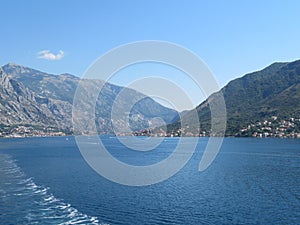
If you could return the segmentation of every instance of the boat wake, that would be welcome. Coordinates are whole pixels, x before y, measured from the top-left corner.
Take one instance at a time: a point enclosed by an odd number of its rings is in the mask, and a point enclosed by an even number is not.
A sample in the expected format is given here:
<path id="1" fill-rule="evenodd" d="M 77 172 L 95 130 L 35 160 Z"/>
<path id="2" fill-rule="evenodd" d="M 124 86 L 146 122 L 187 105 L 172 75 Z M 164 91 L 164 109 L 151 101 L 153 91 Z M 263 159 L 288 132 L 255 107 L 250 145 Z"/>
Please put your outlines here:
<path id="1" fill-rule="evenodd" d="M 48 187 L 39 186 L 34 183 L 33 178 L 28 178 L 12 158 L 12 157 L 6 154 L 0 154 L 0 224 L 59 224 L 63 225 L 76 224 L 99 224 L 98 218 L 89 216 L 80 212 L 69 204 L 64 202 L 60 199 L 56 198 L 50 191 Z"/>

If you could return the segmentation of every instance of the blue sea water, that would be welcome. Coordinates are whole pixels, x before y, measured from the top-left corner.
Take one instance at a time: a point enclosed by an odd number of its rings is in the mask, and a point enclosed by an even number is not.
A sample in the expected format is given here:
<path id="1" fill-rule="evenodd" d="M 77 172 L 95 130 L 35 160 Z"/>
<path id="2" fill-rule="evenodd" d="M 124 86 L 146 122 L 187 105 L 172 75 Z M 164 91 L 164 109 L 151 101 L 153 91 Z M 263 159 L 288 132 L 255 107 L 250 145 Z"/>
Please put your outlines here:
<path id="1" fill-rule="evenodd" d="M 102 177 L 90 168 L 81 155 L 73 137 L 51 137 L 45 138 L 0 139 L 0 224 L 124 224 L 300 224 L 300 139 L 265 139 L 243 138 L 225 138 L 221 149 L 215 160 L 208 169 L 203 172 L 198 172 L 198 166 L 207 142 L 208 138 L 200 138 L 196 151 L 187 165 L 174 176 L 163 182 L 148 186 L 134 187 L 117 184 Z M 136 165 L 147 165 L 155 163 L 169 156 L 178 142 L 178 138 L 166 138 L 156 150 L 145 152 L 132 151 L 126 148 L 115 137 L 102 137 L 102 140 L 113 156 L 122 161 Z"/>

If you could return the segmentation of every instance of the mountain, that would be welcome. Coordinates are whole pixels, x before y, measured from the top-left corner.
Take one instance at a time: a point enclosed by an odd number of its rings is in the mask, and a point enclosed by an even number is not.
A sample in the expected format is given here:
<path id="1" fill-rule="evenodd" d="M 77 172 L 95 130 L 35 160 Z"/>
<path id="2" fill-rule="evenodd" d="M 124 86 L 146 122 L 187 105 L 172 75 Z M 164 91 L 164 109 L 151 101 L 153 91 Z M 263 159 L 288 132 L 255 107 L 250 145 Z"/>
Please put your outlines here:
<path id="1" fill-rule="evenodd" d="M 53 125 L 61 129 L 67 128 L 66 123 L 70 123 L 70 119 L 66 118 L 66 113 L 70 113 L 65 109 L 65 103 L 59 100 L 47 99 L 36 95 L 27 88 L 21 83 L 13 79 L 8 75 L 0 68 L 0 123 L 3 127 L 3 125 L 30 124 L 37 126 L 41 126 L 45 124 L 46 126 Z"/>
<path id="2" fill-rule="evenodd" d="M 216 94 L 223 94 L 226 106 L 227 114 L 227 125 L 226 134 L 235 136 L 239 134 L 240 130 L 249 125 L 262 120 L 275 116 L 282 119 L 296 118 L 300 118 L 300 60 L 287 63 L 275 63 L 260 71 L 247 74 L 240 78 L 231 81 L 217 93 L 212 94 L 208 99 L 196 107 L 201 125 L 201 130 L 209 133 L 210 127 L 210 110 L 209 105 L 214 103 Z M 168 126 L 169 132 L 174 132 L 180 128 L 180 120 Z M 185 116 L 189 116 L 188 112 Z M 194 130 L 195 134 L 198 131 Z"/>
<path id="3" fill-rule="evenodd" d="M 227 122 L 226 135 L 233 136 L 253 135 L 252 130 L 258 129 L 264 130 L 279 129 L 273 126 L 256 128 L 271 118 L 280 118 L 272 124 L 278 125 L 280 130 L 284 129 L 293 130 L 295 126 L 294 119 L 300 122 L 300 60 L 292 62 L 275 63 L 260 71 L 247 74 L 240 78 L 231 81 L 219 91 L 210 96 L 196 108 L 201 126 L 200 132 L 195 121 L 190 122 L 188 127 L 181 127 L 178 113 L 159 104 L 152 99 L 134 90 L 106 83 L 95 104 L 95 122 L 99 134 L 113 133 L 112 121 L 119 126 L 118 135 L 127 130 L 128 123 L 132 130 L 143 134 L 150 127 L 159 127 L 153 130 L 161 133 L 161 121 L 154 119 L 160 116 L 168 125 L 168 134 L 187 135 L 210 134 L 211 113 L 210 106 L 218 104 L 217 100 L 219 95 L 223 93 L 227 112 Z M 72 120 L 72 113 L 73 99 L 77 87 L 80 81 L 85 95 L 89 96 L 89 92 L 104 84 L 102 80 L 85 80 L 69 74 L 54 75 L 11 63 L 0 68 L 0 136 L 3 130 L 11 130 L 19 126 L 29 126 L 43 130 L 47 129 L 69 133 L 73 133 Z M 87 97 L 82 102 L 82 113 L 94 104 Z M 185 111 L 180 115 L 188 122 L 192 116 L 192 111 Z M 83 121 L 82 130 L 91 130 L 91 121 Z M 113 103 L 116 111 L 121 116 L 112 118 Z M 122 91 L 122 99 L 117 97 Z M 128 112 L 128 104 L 133 106 Z M 242 133 L 247 130 L 246 134 Z M 129 117 L 129 121 L 125 118 Z"/>
<path id="4" fill-rule="evenodd" d="M 105 83 L 100 80 L 93 80 L 81 79 L 73 75 L 67 74 L 55 75 L 46 73 L 16 64 L 10 63 L 0 68 L 0 130 L 5 127 L 7 131 L 17 126 L 33 126 L 37 129 L 44 130 L 50 128 L 57 131 L 72 133 L 72 112 L 73 98 L 77 87 L 80 81 L 84 88 L 88 97 L 89 92 Z M 124 114 L 129 115 L 129 126 L 134 130 L 146 129 L 150 126 L 162 125 L 160 123 L 154 122 L 156 117 L 160 117 L 167 123 L 171 123 L 178 117 L 178 113 L 174 110 L 165 107 L 156 102 L 152 99 L 134 90 L 107 83 L 106 82 L 95 104 L 95 121 L 99 134 L 113 133 L 111 113 L 113 104 L 117 105 L 119 112 Z M 120 127 L 128 127 L 128 122 L 122 117 L 117 121 Z M 128 104 L 132 104 L 133 106 L 130 112 L 121 112 Z M 89 99 L 85 99 L 84 108 L 93 104 Z M 122 101 L 116 97 L 122 90 Z M 88 132 L 91 127 L 85 127 Z M 85 108 L 81 109 L 84 113 Z"/>

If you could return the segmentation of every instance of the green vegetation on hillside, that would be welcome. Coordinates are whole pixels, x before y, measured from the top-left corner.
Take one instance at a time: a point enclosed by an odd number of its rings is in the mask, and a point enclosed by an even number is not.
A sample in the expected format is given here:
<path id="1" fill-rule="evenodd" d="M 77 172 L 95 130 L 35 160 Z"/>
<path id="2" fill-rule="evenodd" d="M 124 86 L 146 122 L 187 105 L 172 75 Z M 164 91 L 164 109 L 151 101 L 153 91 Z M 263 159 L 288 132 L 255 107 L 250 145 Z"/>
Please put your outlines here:
<path id="1" fill-rule="evenodd" d="M 288 120 L 291 118 L 300 118 L 300 60 L 289 63 L 275 63 L 260 71 L 248 74 L 242 77 L 229 82 L 225 87 L 220 90 L 223 94 L 225 100 L 227 113 L 227 124 L 226 135 L 231 136 L 239 136 L 241 130 L 249 125 L 275 116 L 284 120 Z M 210 131 L 210 105 L 214 100 L 214 95 L 211 95 L 208 99 L 199 105 L 196 109 L 198 112 L 201 129 L 200 134 L 204 132 L 209 135 Z M 168 133 L 176 132 L 180 129 L 180 121 L 178 121 L 168 126 Z M 196 130 L 192 130 L 195 135 L 200 133 Z M 186 117 L 190 114 L 186 113 Z"/>

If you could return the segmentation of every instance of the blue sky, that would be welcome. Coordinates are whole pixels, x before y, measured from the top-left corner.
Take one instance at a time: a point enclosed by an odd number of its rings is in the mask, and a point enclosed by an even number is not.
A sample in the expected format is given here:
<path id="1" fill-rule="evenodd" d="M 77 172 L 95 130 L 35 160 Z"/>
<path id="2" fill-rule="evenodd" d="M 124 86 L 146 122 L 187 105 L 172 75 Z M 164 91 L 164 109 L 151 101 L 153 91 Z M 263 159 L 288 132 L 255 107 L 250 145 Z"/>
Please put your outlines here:
<path id="1" fill-rule="evenodd" d="M 1 26 L 0 64 L 3 65 L 9 62 L 13 62 L 51 73 L 58 74 L 67 72 L 75 75 L 81 76 L 91 63 L 100 56 L 111 49 L 129 42 L 145 40 L 162 40 L 176 43 L 193 51 L 205 62 L 214 73 L 219 84 L 223 86 L 232 79 L 262 68 L 276 61 L 289 61 L 300 59 L 300 1 L 295 0 L 279 1 L 274 0 L 224 1 L 206 0 L 184 1 L 159 1 L 155 0 L 147 1 L 117 1 L 113 0 L 109 1 L 29 1 L 1 0 L 0 22 Z M 195 103 L 203 100 L 195 94 Z"/>

